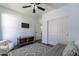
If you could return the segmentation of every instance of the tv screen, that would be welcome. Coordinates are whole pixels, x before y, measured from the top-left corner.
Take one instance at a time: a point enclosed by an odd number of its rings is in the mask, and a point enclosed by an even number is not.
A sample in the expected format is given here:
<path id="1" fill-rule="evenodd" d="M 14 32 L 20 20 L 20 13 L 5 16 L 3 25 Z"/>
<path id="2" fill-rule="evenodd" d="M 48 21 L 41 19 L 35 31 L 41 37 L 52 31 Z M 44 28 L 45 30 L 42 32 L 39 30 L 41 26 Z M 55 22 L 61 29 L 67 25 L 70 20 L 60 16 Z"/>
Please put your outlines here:
<path id="1" fill-rule="evenodd" d="M 29 24 L 27 23 L 22 23 L 21 26 L 23 28 L 29 28 Z"/>

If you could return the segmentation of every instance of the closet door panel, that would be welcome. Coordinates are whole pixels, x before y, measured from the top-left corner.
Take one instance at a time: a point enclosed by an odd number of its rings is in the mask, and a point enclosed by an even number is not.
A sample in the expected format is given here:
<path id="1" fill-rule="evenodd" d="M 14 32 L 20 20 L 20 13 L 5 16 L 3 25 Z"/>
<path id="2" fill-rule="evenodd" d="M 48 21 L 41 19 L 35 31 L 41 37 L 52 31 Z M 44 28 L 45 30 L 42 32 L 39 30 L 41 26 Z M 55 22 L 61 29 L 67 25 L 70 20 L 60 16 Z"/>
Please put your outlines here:
<path id="1" fill-rule="evenodd" d="M 60 18 L 48 21 L 48 44 L 50 44 L 54 45 L 60 42 L 63 43 L 67 41 L 68 39 L 68 21 L 67 17 L 64 17 Z"/>

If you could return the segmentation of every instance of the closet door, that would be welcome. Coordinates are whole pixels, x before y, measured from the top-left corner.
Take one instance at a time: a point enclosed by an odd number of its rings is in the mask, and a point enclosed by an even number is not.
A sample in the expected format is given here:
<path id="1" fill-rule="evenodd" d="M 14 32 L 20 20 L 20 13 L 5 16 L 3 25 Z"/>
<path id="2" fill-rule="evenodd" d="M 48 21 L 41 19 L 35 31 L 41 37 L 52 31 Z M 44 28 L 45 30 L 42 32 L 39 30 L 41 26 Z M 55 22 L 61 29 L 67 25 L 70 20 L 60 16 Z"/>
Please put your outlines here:
<path id="1" fill-rule="evenodd" d="M 48 21 L 48 41 L 47 39 L 48 44 L 50 44 L 54 45 L 58 43 L 66 43 L 68 40 L 68 35 L 69 37 L 68 32 L 68 17 L 63 17 L 61 18 L 60 18 Z"/>

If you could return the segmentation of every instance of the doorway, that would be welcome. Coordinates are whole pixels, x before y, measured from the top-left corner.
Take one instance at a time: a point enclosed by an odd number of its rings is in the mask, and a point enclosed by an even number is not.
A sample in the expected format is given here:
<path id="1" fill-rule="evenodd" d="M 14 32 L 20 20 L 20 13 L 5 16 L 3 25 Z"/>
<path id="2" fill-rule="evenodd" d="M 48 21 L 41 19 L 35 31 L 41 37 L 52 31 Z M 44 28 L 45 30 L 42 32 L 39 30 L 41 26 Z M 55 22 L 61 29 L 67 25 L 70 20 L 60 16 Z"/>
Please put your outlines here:
<path id="1" fill-rule="evenodd" d="M 36 28 L 35 37 L 36 40 L 41 41 L 42 39 L 42 28 L 41 30 L 42 26 L 40 22 L 36 24 Z"/>

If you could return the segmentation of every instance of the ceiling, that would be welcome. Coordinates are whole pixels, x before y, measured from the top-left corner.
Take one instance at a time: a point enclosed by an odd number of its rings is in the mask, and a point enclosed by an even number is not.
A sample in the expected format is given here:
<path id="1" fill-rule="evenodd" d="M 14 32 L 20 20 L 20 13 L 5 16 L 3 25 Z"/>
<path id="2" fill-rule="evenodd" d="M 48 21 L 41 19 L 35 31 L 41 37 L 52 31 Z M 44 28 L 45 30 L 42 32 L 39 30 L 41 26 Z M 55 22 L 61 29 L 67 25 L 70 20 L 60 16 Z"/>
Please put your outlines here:
<path id="1" fill-rule="evenodd" d="M 43 14 L 52 10 L 54 10 L 64 6 L 68 4 L 64 3 L 42 3 L 38 6 L 44 7 L 42 8 L 45 8 L 45 11 L 42 11 L 38 9 L 35 10 L 37 10 L 36 13 L 32 13 L 32 8 L 31 7 L 29 8 L 24 8 L 23 10 L 22 6 L 27 6 L 31 4 L 29 3 L 0 3 L 0 6 L 7 7 L 5 8 L 11 9 L 15 11 L 20 13 L 29 17 L 41 17 L 42 15 Z"/>

